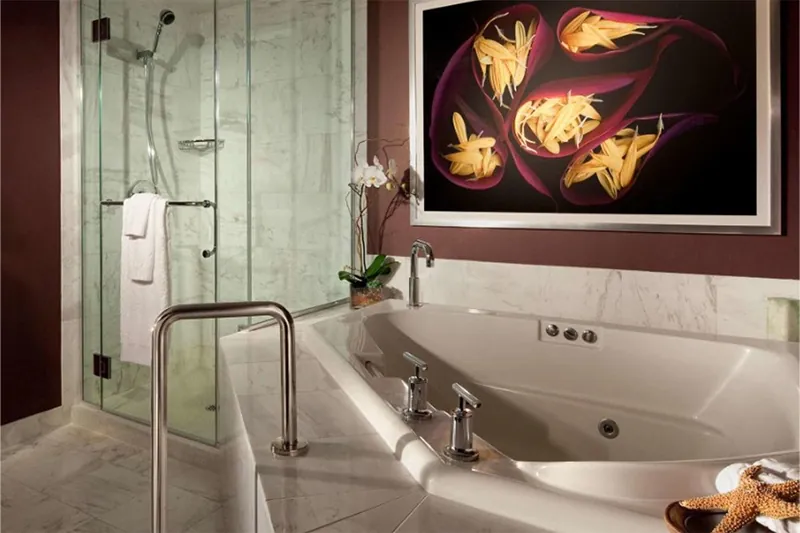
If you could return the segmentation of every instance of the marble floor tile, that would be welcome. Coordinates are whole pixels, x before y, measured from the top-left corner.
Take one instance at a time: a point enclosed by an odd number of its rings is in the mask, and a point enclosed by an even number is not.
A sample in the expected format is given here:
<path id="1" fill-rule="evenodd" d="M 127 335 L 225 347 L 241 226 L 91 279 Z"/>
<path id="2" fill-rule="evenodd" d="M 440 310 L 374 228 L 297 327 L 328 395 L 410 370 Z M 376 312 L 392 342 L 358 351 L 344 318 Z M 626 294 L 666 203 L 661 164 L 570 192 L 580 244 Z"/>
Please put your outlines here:
<path id="1" fill-rule="evenodd" d="M 167 473 L 168 483 L 172 486 L 177 487 L 205 498 L 212 501 L 219 502 L 223 500 L 224 496 L 221 489 L 222 483 L 217 472 L 199 468 L 193 465 L 169 458 L 167 466 Z"/>
<path id="2" fill-rule="evenodd" d="M 141 449 L 126 443 L 75 425 L 68 425 L 53 432 L 43 440 L 54 446 L 70 449 L 79 449 L 83 451 L 97 454 L 98 458 L 108 461 L 120 460 L 140 453 Z"/>
<path id="3" fill-rule="evenodd" d="M 207 517 L 221 506 L 217 503 L 178 488 L 169 486 L 167 500 L 167 530 L 171 533 L 184 532 Z M 149 493 L 98 517 L 103 521 L 128 533 L 150 533 L 150 501 Z"/>
<path id="4" fill-rule="evenodd" d="M 40 491 L 77 476 L 85 474 L 101 466 L 102 462 L 97 453 L 78 449 L 53 446 L 47 443 L 38 444 L 20 452 L 2 462 L 3 474 L 23 483 L 27 486 Z"/>
<path id="5" fill-rule="evenodd" d="M 10 453 L 3 458 L 2 464 L 3 472 L 29 486 L 39 490 L 58 484 L 77 475 L 87 473 L 101 465 L 103 461 L 119 460 L 139 453 L 141 449 L 71 424 L 58 429 L 47 435 Z"/>
<path id="6" fill-rule="evenodd" d="M 225 497 L 221 489 L 222 483 L 217 471 L 200 468 L 191 464 L 168 457 L 167 470 L 167 479 L 170 486 L 176 487 L 198 495 L 213 501 L 221 502 Z M 150 451 L 140 451 L 140 453 L 134 456 L 113 461 L 112 464 L 137 473 L 149 479 L 151 470 Z"/>
<path id="7" fill-rule="evenodd" d="M 105 462 L 103 465 L 87 474 L 83 475 L 46 489 L 45 494 L 94 516 L 100 516 L 117 508 L 135 499 L 149 494 L 150 483 L 147 477 L 130 470 Z"/>
<path id="8" fill-rule="evenodd" d="M 124 533 L 123 531 L 109 524 L 98 519 L 92 519 L 86 522 L 85 522 L 70 530 L 68 533 Z"/>
<path id="9" fill-rule="evenodd" d="M 422 503 L 408 517 L 396 531 L 398 533 L 427 533 L 431 532 L 442 533 L 547 533 L 537 528 L 501 517 L 492 515 L 479 510 L 434 496 L 428 495 Z"/>
<path id="10" fill-rule="evenodd" d="M 330 523 L 339 521 L 406 496 L 420 489 L 404 489 L 398 490 L 386 489 L 355 492 L 324 494 L 310 497 L 290 498 L 267 501 L 270 515 L 275 533 L 304 533 L 314 530 Z"/>
<path id="11" fill-rule="evenodd" d="M 258 472 L 267 500 L 335 493 L 388 489 L 394 490 L 416 488 L 417 484 L 401 464 L 394 457 L 384 442 L 376 434 L 311 440 L 308 455 L 300 458 L 274 458 L 268 449 L 255 449 L 254 453 Z"/>
<path id="12" fill-rule="evenodd" d="M 412 492 L 405 496 L 340 521 L 330 524 L 314 531 L 320 533 L 394 533 L 398 527 L 420 504 L 426 496 L 424 491 L 420 489 Z M 430 532 L 444 533 L 434 529 Z"/>
<path id="13" fill-rule="evenodd" d="M 225 520 L 224 509 L 220 508 L 207 517 L 203 519 L 189 529 L 187 533 L 231 533 L 231 529 Z"/>
<path id="14" fill-rule="evenodd" d="M 26 486 L 18 481 L 2 474 L 0 484 L 0 506 L 4 512 L 18 508 L 34 505 L 38 502 L 45 500 L 47 496 Z"/>
<path id="15" fill-rule="evenodd" d="M 2 446 L 0 450 L 0 461 L 4 461 L 6 459 L 11 457 L 17 453 L 27 448 L 29 446 L 26 444 L 15 444 L 17 445 Z"/>
<path id="16" fill-rule="evenodd" d="M 151 470 L 150 451 L 146 450 L 140 450 L 138 453 L 129 457 L 120 458 L 110 461 L 111 464 L 122 467 L 145 476 L 149 476 Z"/>
<path id="17" fill-rule="evenodd" d="M 79 525 L 90 520 L 90 516 L 75 508 L 58 501 L 28 487 L 6 476 L 2 476 L 2 533 L 59 533 L 70 530 Z"/>

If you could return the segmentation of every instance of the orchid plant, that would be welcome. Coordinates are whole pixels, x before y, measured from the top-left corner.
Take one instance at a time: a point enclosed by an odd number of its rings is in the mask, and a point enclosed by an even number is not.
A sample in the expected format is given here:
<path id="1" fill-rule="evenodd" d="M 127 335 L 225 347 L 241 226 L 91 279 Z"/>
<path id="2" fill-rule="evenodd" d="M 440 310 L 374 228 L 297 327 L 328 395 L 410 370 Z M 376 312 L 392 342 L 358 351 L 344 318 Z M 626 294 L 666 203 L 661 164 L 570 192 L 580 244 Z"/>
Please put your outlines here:
<path id="1" fill-rule="evenodd" d="M 366 139 L 358 143 L 354 156 L 354 168 L 347 202 L 353 222 L 353 236 L 355 243 L 355 265 L 345 267 L 338 274 L 340 280 L 345 280 L 355 287 L 378 288 L 382 286 L 381 278 L 391 273 L 391 268 L 396 262 L 379 253 L 368 266 L 367 261 L 367 213 L 370 203 L 370 189 L 375 193 L 382 189 L 392 192 L 392 197 L 380 223 L 378 249 L 380 253 L 383 232 L 387 221 L 401 204 L 406 203 L 414 196 L 410 189 L 408 170 L 400 175 L 396 161 L 388 155 L 388 148 L 403 148 L 409 140 Z M 381 157 L 374 154 L 371 165 L 364 161 L 359 161 L 358 153 L 362 145 L 369 141 L 378 141 Z"/>

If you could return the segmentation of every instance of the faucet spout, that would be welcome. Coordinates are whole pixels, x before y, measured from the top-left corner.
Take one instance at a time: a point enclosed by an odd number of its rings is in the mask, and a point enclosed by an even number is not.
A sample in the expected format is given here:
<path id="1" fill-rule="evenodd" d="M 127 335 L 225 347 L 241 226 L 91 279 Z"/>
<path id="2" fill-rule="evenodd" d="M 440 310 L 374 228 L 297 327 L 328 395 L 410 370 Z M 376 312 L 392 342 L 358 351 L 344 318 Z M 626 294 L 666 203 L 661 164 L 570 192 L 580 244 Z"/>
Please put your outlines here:
<path id="1" fill-rule="evenodd" d="M 432 246 L 428 242 L 418 239 L 412 244 L 410 259 L 409 295 L 408 307 L 412 308 L 417 308 L 421 306 L 419 299 L 419 284 L 417 264 L 417 255 L 421 249 L 425 255 L 426 263 L 426 267 L 430 268 L 433 267 L 435 258 Z"/>

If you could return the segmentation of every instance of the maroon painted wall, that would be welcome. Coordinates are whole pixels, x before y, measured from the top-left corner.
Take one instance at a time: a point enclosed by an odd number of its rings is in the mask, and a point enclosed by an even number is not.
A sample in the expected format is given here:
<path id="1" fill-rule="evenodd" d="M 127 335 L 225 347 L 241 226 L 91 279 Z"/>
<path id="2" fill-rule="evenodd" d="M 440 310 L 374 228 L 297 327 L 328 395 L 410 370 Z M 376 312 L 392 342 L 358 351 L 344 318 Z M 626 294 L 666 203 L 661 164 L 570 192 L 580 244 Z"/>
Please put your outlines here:
<path id="1" fill-rule="evenodd" d="M 0 263 L 2 274 L 0 281 L 0 338 L 1 417 L 3 424 L 59 406 L 61 402 L 60 323 L 60 125 L 59 102 L 59 8 L 58 0 L 1 0 L 0 5 L 0 187 Z"/>
<path id="2" fill-rule="evenodd" d="M 410 226 L 408 206 L 399 208 L 386 226 L 380 251 L 397 256 L 406 256 L 415 237 L 426 239 L 434 245 L 438 257 L 446 258 L 551 265 L 795 279 L 800 277 L 800 237 L 798 211 L 800 190 L 798 168 L 798 1 L 787 0 L 782 7 L 783 53 L 781 62 L 784 81 L 782 120 L 783 124 L 784 234 L 779 236 L 706 235 L 550 230 L 471 229 Z M 408 137 L 408 27 L 408 6 L 405 0 L 368 0 L 368 138 L 396 139 Z M 373 253 L 378 252 L 379 242 L 376 219 L 384 213 L 390 196 L 382 190 L 373 206 L 379 215 L 370 219 L 370 248 Z M 401 169 L 408 166 L 408 152 L 395 150 L 390 155 L 396 158 Z"/>

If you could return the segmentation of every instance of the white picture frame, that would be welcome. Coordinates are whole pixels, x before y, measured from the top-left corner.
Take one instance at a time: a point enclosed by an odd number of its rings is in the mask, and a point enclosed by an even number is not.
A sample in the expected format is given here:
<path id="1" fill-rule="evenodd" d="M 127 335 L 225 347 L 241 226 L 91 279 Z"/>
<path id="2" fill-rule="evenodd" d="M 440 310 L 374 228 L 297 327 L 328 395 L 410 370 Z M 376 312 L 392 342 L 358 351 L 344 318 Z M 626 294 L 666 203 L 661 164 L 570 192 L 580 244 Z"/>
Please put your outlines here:
<path id="1" fill-rule="evenodd" d="M 424 154 L 425 144 L 423 88 L 423 71 L 424 51 L 422 45 L 423 14 L 428 10 L 474 1 L 470 0 L 409 0 L 410 40 L 410 107 L 409 128 L 412 187 L 418 198 L 411 206 L 411 226 L 477 227 L 486 228 L 534 228 L 677 233 L 781 234 L 781 164 L 779 0 L 756 0 L 757 78 L 756 94 L 757 126 L 757 213 L 751 216 L 612 214 L 590 213 L 526 213 L 437 211 L 426 209 L 424 189 L 426 177 Z"/>

